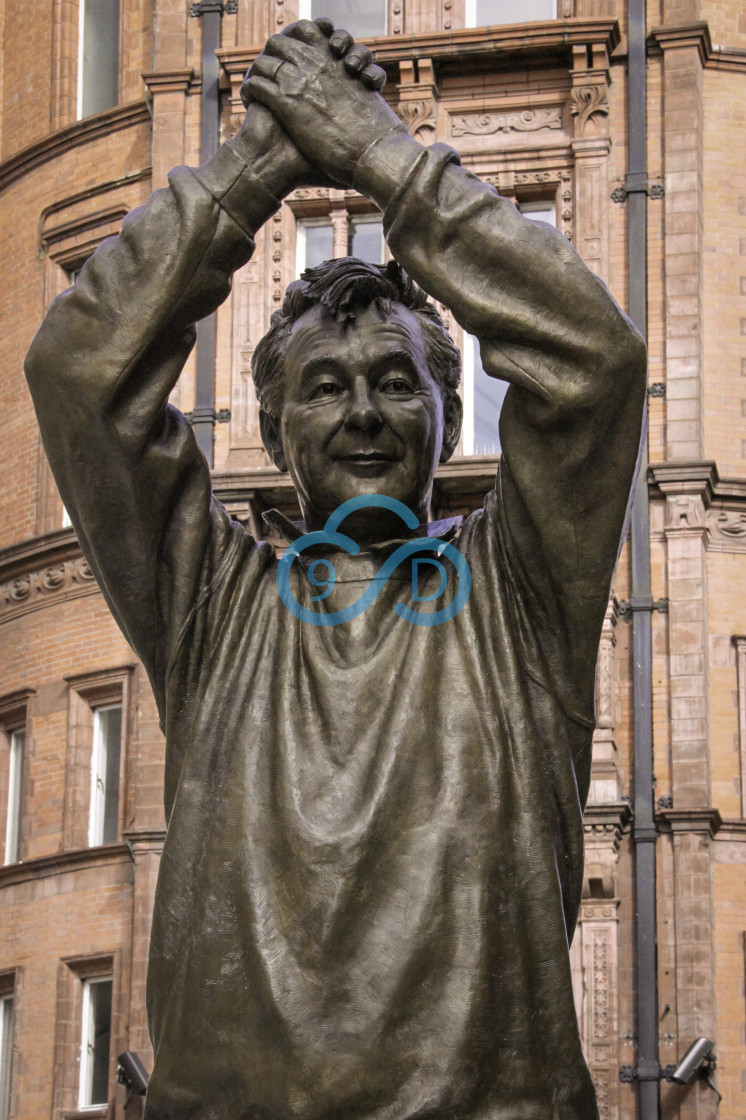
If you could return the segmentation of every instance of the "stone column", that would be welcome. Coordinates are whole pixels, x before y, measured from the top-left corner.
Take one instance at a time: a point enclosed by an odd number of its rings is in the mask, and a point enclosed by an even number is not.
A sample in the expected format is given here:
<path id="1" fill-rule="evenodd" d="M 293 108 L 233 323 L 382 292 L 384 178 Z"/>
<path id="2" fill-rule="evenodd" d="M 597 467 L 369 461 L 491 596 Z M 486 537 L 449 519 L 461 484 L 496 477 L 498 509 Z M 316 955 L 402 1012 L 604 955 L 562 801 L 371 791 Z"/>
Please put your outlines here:
<path id="1" fill-rule="evenodd" d="M 704 51 L 703 31 L 701 26 L 658 29 L 653 36 L 663 52 L 663 140 L 665 183 L 665 255 L 664 270 L 665 298 L 667 459 L 700 459 L 704 454 L 703 349 L 703 111 Z M 672 15 L 680 22 L 683 13 L 677 9 Z"/>
<path id="2" fill-rule="evenodd" d="M 570 107 L 574 122 L 574 138 L 571 145 L 575 160 L 576 223 L 575 246 L 588 267 L 604 280 L 608 280 L 609 258 L 609 175 L 608 160 L 611 144 L 608 125 L 609 107 L 608 97 L 609 61 L 605 45 L 595 44 L 573 47 L 572 87 L 570 97 Z"/>
<path id="3" fill-rule="evenodd" d="M 719 813 L 710 807 L 708 625 L 706 534 L 706 511 L 711 492 L 703 481 L 670 479 L 660 484 L 667 500 L 665 535 L 668 555 L 670 682 L 670 753 L 673 808 L 662 811 L 661 825 L 671 829 L 673 870 L 673 911 L 675 926 L 676 1048 L 680 1056 L 699 1035 L 714 1037 L 715 1015 L 712 873 L 711 841 L 720 823 Z M 695 1085 L 677 1099 L 680 1120 L 716 1120 L 716 1097 L 706 1086 Z"/>
<path id="4" fill-rule="evenodd" d="M 615 737 L 615 665 L 614 661 L 616 640 L 615 630 L 618 616 L 618 602 L 612 594 L 609 601 L 602 629 L 596 675 L 596 727 L 593 734 L 593 753 L 589 802 L 594 804 L 617 802 L 620 796 L 620 788 Z"/>

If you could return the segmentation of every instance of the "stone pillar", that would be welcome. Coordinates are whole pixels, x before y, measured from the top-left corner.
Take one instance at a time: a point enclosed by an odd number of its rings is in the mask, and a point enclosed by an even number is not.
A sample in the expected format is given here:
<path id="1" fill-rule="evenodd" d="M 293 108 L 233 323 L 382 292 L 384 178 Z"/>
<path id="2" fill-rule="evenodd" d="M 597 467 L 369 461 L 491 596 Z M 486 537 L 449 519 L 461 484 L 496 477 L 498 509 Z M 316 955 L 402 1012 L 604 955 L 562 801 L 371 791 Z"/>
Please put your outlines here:
<path id="1" fill-rule="evenodd" d="M 656 30 L 655 40 L 663 52 L 663 144 L 665 179 L 665 259 L 664 264 L 666 363 L 666 459 L 702 459 L 704 444 L 703 358 L 703 243 L 703 81 L 704 48 L 700 28 L 674 27 Z M 680 21 L 683 12 L 670 13 Z"/>
<path id="2" fill-rule="evenodd" d="M 719 813 L 710 807 L 710 763 L 707 560 L 706 553 L 706 509 L 711 498 L 708 486 L 700 480 L 672 479 L 660 483 L 667 500 L 665 533 L 668 561 L 670 680 L 670 743 L 672 807 L 661 812 L 661 827 L 671 829 L 673 872 L 673 911 L 675 927 L 676 1047 L 680 1056 L 698 1036 L 714 1037 L 715 1013 L 712 872 L 711 842 L 720 822 Z M 679 1120 L 716 1120 L 716 1097 L 706 1086 L 695 1085 L 677 1098 Z"/>
<path id="3" fill-rule="evenodd" d="M 591 780 L 589 795 L 589 802 L 594 804 L 616 802 L 620 799 L 620 788 L 615 737 L 615 652 L 616 638 L 615 631 L 618 615 L 618 602 L 612 594 L 607 607 L 600 643 L 596 675 L 596 727 L 593 734 L 593 746 Z"/>
<path id="4" fill-rule="evenodd" d="M 167 176 L 172 167 L 185 163 L 186 96 L 195 77 L 193 69 L 184 67 L 180 69 L 144 72 L 143 76 L 152 102 L 153 144 L 152 186 L 154 190 L 167 185 Z"/>
<path id="5" fill-rule="evenodd" d="M 608 280 L 609 258 L 609 175 L 608 160 L 611 144 L 608 127 L 609 105 L 608 99 L 609 61 L 605 45 L 595 44 L 573 47 L 572 87 L 570 97 L 570 107 L 574 122 L 574 138 L 571 145 L 575 160 L 576 223 L 575 246 L 588 267 L 604 280 Z"/>
<path id="6" fill-rule="evenodd" d="M 582 903 L 571 955 L 576 1003 L 583 1045 L 596 1087 L 600 1120 L 619 1120 L 618 931 L 618 910 L 619 904 L 616 868 L 622 834 L 631 817 L 631 812 L 626 802 L 587 808 L 584 820 L 586 861 Z"/>

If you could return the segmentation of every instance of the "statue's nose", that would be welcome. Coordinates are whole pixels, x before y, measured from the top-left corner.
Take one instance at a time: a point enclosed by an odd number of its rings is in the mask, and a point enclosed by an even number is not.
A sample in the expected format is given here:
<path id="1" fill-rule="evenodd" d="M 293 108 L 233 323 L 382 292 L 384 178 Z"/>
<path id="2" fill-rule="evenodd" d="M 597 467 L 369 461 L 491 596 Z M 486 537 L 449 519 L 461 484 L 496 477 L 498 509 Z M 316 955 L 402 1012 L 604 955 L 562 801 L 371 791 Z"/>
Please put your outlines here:
<path id="1" fill-rule="evenodd" d="M 380 412 L 367 384 L 357 384 L 351 397 L 346 419 L 347 424 L 364 431 L 373 430 L 381 425 L 382 421 Z"/>

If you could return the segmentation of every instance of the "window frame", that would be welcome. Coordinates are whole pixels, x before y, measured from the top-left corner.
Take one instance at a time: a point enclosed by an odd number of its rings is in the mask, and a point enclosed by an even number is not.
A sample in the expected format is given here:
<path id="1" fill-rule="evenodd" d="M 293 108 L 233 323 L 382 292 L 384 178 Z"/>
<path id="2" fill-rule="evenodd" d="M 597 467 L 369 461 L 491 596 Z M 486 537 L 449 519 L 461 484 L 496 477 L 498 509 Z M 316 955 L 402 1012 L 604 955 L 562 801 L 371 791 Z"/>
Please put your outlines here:
<path id="1" fill-rule="evenodd" d="M 389 9 L 389 0 L 382 0 L 382 4 L 384 12 L 384 29 L 377 34 L 361 33 L 363 38 L 377 38 L 390 34 L 392 29 L 392 14 Z M 310 20 L 317 17 L 313 17 L 312 12 L 313 0 L 299 0 L 298 13 L 298 19 L 306 19 Z M 355 38 L 359 37 L 357 32 L 351 32 Z M 346 29 L 346 24 L 340 25 Z"/>
<path id="2" fill-rule="evenodd" d="M 2 763 L 0 767 L 0 805 L 4 806 L 2 822 L 2 866 L 8 866 L 22 861 L 24 854 L 23 831 L 29 772 L 28 760 L 30 741 L 28 712 L 29 702 L 35 693 L 34 689 L 22 689 L 0 698 L 0 745 L 2 749 Z M 23 735 L 20 764 L 13 765 L 14 742 L 19 734 Z M 12 827 L 15 837 L 15 848 L 12 859 L 8 859 L 8 840 Z M 15 791 L 14 821 L 10 817 L 11 801 Z"/>
<path id="3" fill-rule="evenodd" d="M 89 813 L 88 846 L 92 848 L 101 846 L 107 843 L 115 843 L 121 833 L 121 789 L 124 710 L 121 698 L 110 702 L 91 705 L 93 714 L 93 730 L 90 771 L 91 775 L 91 787 L 89 803 Z M 114 840 L 106 840 L 107 827 L 111 822 L 107 817 L 107 804 L 110 744 L 102 728 L 102 713 L 116 710 L 120 711 L 120 728 L 118 748 L 117 785 L 116 835 Z M 102 792 L 98 794 L 100 785 Z"/>
<path id="4" fill-rule="evenodd" d="M 505 21 L 498 23 L 486 23 L 488 24 L 477 23 L 477 8 L 478 0 L 465 0 L 464 5 L 464 28 L 473 28 L 485 26 L 509 26 L 513 23 L 522 23 L 526 22 L 537 23 L 562 18 L 562 14 L 566 15 L 568 13 L 563 12 L 563 0 L 551 0 L 554 12 L 553 15 L 540 17 L 534 20 L 527 21 L 518 19 L 511 21 Z"/>
<path id="5" fill-rule="evenodd" d="M 8 1120 L 13 1113 L 13 1073 L 14 1043 L 17 1018 L 17 1006 L 18 970 L 13 969 L 0 974 L 0 1120 Z"/>
<path id="6" fill-rule="evenodd" d="M 83 113 L 85 73 L 84 75 L 85 23 L 85 17 L 86 5 L 90 0 L 78 0 L 77 55 L 75 98 L 75 121 L 84 120 L 101 112 L 107 112 L 114 108 L 120 103 L 121 97 L 122 63 L 122 17 L 124 5 L 121 0 L 114 0 L 117 8 L 116 56 L 117 66 L 115 99 L 112 104 L 108 104 L 89 113 Z"/>
<path id="7" fill-rule="evenodd" d="M 121 705 L 122 710 L 119 767 L 119 787 L 116 838 L 105 843 L 122 843 L 128 791 L 127 776 L 132 674 L 137 666 L 130 664 L 64 678 L 68 686 L 68 736 L 66 766 L 65 801 L 63 813 L 63 850 L 95 849 L 103 844 L 91 844 L 91 820 L 95 713 L 97 709 Z"/>
<path id="8" fill-rule="evenodd" d="M 113 973 L 81 977 L 82 993 L 80 1024 L 80 1051 L 78 1089 L 78 1109 L 82 1112 L 100 1109 L 109 1105 L 109 1093 L 103 1102 L 83 1099 L 93 1095 L 95 1076 L 95 1024 L 94 1011 L 91 999 L 92 988 L 105 984 L 110 984 L 109 1043 L 109 1051 L 107 1057 L 107 1091 L 110 1079 L 113 1032 L 114 1004 L 114 980 Z"/>

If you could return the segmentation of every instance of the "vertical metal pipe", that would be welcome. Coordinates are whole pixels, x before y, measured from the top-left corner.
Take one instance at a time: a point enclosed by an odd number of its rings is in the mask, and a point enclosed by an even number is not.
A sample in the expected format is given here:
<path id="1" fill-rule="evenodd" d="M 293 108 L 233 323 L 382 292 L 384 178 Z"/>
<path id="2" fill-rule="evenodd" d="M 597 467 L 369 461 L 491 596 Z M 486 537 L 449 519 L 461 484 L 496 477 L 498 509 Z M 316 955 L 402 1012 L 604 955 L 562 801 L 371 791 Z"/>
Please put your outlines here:
<path id="1" fill-rule="evenodd" d="M 223 4 L 214 0 L 203 0 L 192 8 L 192 14 L 201 17 L 202 28 L 200 158 L 203 163 L 216 154 L 219 144 L 219 82 L 220 68 L 216 53 L 221 44 L 221 27 Z M 197 344 L 196 394 L 192 423 L 197 443 L 209 465 L 213 467 L 213 454 L 215 410 L 216 315 L 215 312 L 198 323 Z"/>
<path id="2" fill-rule="evenodd" d="M 651 590 L 648 467 L 648 443 L 645 439 L 633 503 L 631 530 L 634 722 L 634 810 L 633 837 L 635 854 L 636 926 L 637 1068 L 641 1120 L 659 1120 L 660 1112 L 656 922 L 656 832 L 654 814 L 652 703 L 652 595 Z M 628 0 L 628 82 L 629 160 L 627 180 L 628 216 L 629 308 L 631 319 L 646 338 L 647 330 L 647 120 L 646 0 Z"/>

